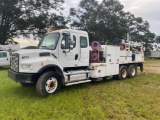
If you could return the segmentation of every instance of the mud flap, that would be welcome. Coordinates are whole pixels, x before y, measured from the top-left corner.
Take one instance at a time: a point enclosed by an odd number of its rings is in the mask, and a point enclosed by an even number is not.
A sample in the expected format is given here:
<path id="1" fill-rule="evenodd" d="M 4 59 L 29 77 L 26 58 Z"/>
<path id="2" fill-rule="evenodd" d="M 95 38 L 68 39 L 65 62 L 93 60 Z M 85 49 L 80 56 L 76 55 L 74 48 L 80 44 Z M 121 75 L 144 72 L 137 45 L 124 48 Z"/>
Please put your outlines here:
<path id="1" fill-rule="evenodd" d="M 144 68 L 143 69 L 143 64 L 140 64 L 140 71 L 143 72 Z"/>

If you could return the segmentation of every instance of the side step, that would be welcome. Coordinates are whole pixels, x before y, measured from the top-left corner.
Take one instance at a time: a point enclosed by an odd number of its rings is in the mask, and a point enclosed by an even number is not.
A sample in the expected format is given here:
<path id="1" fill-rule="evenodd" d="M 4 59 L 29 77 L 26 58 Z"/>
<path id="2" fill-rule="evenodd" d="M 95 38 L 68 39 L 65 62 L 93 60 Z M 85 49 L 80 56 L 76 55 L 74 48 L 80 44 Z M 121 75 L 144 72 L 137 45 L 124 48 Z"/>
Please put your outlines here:
<path id="1" fill-rule="evenodd" d="M 65 86 L 69 86 L 78 84 L 83 83 L 91 82 L 91 80 L 83 80 L 85 81 L 81 81 L 69 83 L 65 84 Z"/>

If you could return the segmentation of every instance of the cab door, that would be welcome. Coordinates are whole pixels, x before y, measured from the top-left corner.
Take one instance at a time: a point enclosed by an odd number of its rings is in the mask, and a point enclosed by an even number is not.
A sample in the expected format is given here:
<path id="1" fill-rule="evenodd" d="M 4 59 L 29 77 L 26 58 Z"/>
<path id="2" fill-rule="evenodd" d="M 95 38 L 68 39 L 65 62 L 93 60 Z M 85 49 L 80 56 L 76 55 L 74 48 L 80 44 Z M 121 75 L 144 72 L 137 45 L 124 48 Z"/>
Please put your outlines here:
<path id="1" fill-rule="evenodd" d="M 89 66 L 89 40 L 88 35 L 80 34 L 78 36 L 79 40 L 80 54 L 79 62 L 78 65 L 81 66 L 86 66 L 84 67 Z"/>
<path id="2" fill-rule="evenodd" d="M 78 41 L 77 35 L 76 33 L 72 33 L 66 34 L 64 33 L 63 32 L 62 37 L 60 41 L 59 50 L 59 57 L 58 57 L 60 64 L 64 67 L 76 67 L 78 66 L 78 62 L 80 55 L 79 56 L 80 52 L 80 48 L 78 44 L 79 44 Z M 72 47 L 74 48 L 70 49 L 70 41 L 73 41 L 74 42 Z"/>

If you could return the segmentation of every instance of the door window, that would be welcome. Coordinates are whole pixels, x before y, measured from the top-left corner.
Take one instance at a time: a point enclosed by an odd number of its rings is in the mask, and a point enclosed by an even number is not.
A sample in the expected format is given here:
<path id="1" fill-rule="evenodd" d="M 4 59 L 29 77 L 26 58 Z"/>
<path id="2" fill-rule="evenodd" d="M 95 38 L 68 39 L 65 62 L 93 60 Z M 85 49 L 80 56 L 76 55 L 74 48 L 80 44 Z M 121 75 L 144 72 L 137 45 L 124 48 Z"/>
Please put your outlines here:
<path id="1" fill-rule="evenodd" d="M 85 37 L 81 36 L 80 39 L 80 47 L 83 48 L 87 48 L 88 44 L 87 43 L 87 37 Z"/>
<path id="2" fill-rule="evenodd" d="M 0 54 L 0 58 L 6 58 L 7 57 L 7 53 L 5 52 L 1 52 Z"/>
<path id="3" fill-rule="evenodd" d="M 73 35 L 73 42 L 74 40 L 73 48 L 77 47 L 76 46 L 76 36 Z"/>
<path id="4" fill-rule="evenodd" d="M 61 43 L 61 49 L 69 49 L 69 35 L 65 35 L 64 33 Z"/>

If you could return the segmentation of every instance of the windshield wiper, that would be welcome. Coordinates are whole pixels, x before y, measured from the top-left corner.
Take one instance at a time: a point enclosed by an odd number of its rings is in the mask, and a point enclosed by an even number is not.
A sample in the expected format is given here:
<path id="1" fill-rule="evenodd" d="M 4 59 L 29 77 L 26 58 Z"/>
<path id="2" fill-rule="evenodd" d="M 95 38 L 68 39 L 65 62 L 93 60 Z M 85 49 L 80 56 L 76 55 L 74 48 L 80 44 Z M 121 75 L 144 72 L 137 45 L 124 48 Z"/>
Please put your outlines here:
<path id="1" fill-rule="evenodd" d="M 40 46 L 40 48 L 45 49 L 50 49 L 48 47 L 44 46 Z"/>
<path id="2" fill-rule="evenodd" d="M 39 49 L 43 49 L 52 50 L 54 49 L 51 49 L 46 46 L 40 46 Z"/>

